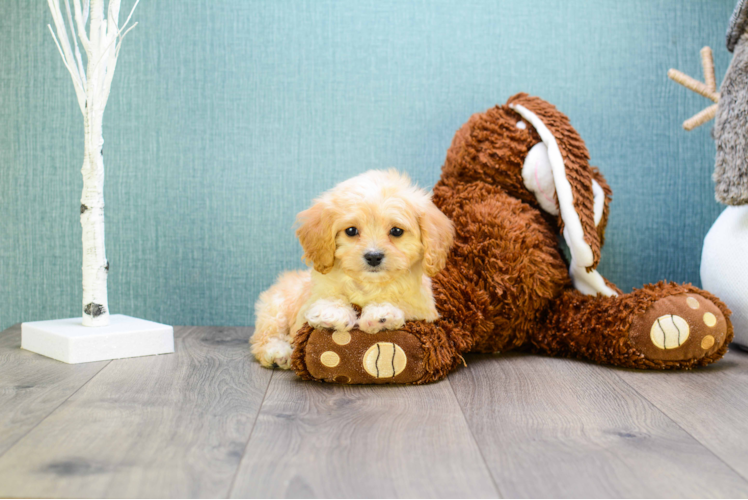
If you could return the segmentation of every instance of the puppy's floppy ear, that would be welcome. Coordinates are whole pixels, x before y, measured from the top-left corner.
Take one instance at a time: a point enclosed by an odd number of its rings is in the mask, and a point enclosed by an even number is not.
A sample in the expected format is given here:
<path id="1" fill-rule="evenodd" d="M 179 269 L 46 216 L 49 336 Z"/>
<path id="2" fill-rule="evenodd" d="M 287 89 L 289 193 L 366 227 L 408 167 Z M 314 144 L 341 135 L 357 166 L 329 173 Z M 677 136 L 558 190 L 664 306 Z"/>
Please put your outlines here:
<path id="1" fill-rule="evenodd" d="M 593 171 L 589 164 L 589 153 L 582 139 L 570 123 L 569 119 L 551 104 L 539 98 L 521 93 L 509 99 L 508 105 L 534 127 L 546 148 L 561 219 L 560 223 L 564 238 L 569 247 L 572 258 L 570 273 L 576 288 L 584 293 L 593 295 L 600 293 L 608 296 L 616 294 L 595 270 L 600 260 L 601 241 L 596 226 L 596 220 L 600 221 L 604 204 L 605 194 L 599 183 L 596 187 L 593 182 Z M 595 198 L 596 191 L 598 200 L 596 205 Z"/>
<path id="2" fill-rule="evenodd" d="M 454 227 L 452 221 L 435 206 L 429 197 L 421 208 L 419 216 L 419 223 L 421 235 L 421 240 L 424 247 L 423 269 L 427 276 L 432 277 L 439 273 L 445 266 L 451 248 L 454 240 Z"/>
<path id="3" fill-rule="evenodd" d="M 313 265 L 314 269 L 322 274 L 326 274 L 332 269 L 334 262 L 334 255 L 336 247 L 334 230 L 333 226 L 334 216 L 328 208 L 326 202 L 319 200 L 312 207 L 299 213 L 297 217 L 298 228 L 296 234 L 304 251 L 302 258 L 308 265 Z"/>

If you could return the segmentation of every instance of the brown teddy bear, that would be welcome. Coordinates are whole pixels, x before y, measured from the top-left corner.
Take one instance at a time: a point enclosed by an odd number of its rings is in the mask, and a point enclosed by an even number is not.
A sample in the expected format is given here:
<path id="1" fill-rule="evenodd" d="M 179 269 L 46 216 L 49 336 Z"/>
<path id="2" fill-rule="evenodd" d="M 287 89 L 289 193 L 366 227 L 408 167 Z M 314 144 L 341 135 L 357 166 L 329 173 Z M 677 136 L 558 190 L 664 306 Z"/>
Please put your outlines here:
<path id="1" fill-rule="evenodd" d="M 718 298 L 693 286 L 661 282 L 624 294 L 597 272 L 612 193 L 598 169 L 590 166 L 586 146 L 565 115 L 542 99 L 518 93 L 505 104 L 473 116 L 455 135 L 434 193 L 433 202 L 455 223 L 455 244 L 445 267 L 432 281 L 440 318 L 434 322 L 408 322 L 402 330 L 385 331 L 372 335 L 355 329 L 342 345 L 330 330 L 314 330 L 306 324 L 297 334 L 291 366 L 305 379 L 342 383 L 425 383 L 441 379 L 464 362 L 463 354 L 471 352 L 492 353 L 521 348 L 550 355 L 580 358 L 625 367 L 651 369 L 684 369 L 710 364 L 723 356 L 733 336 L 729 310 Z M 567 258 L 558 243 L 561 232 L 571 255 Z"/>

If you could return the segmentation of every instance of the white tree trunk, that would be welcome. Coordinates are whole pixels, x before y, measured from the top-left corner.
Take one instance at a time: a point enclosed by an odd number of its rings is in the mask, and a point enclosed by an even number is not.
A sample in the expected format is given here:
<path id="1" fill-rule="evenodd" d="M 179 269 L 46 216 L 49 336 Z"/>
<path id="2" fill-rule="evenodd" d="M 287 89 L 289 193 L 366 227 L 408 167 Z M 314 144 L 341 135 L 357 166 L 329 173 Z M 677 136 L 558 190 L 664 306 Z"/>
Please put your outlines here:
<path id="1" fill-rule="evenodd" d="M 84 119 L 85 141 L 85 155 L 82 169 L 83 185 L 80 220 L 81 220 L 83 253 L 82 264 L 83 305 L 82 318 L 84 326 L 105 326 L 109 324 L 109 311 L 107 295 L 107 285 L 108 263 L 105 250 L 104 200 L 103 192 L 104 180 L 102 121 L 96 119 L 97 113 L 93 112 L 91 117 L 87 114 Z"/>
<path id="2" fill-rule="evenodd" d="M 129 16 L 121 28 L 118 23 L 120 0 L 109 0 L 105 18 L 103 0 L 84 0 L 74 0 L 75 25 L 68 0 L 65 0 L 66 13 L 74 45 L 70 45 L 65 24 L 65 19 L 59 5 L 59 0 L 48 0 L 58 36 L 49 27 L 64 63 L 71 76 L 80 108 L 84 118 L 84 136 L 85 142 L 84 159 L 82 168 L 83 186 L 80 211 L 83 253 L 82 272 L 83 297 L 82 302 L 82 322 L 84 326 L 105 326 L 109 324 L 109 311 L 107 293 L 107 276 L 109 268 L 105 250 L 104 209 L 104 175 L 102 121 L 121 44 L 123 38 L 137 23 L 123 33 L 139 0 L 135 1 Z M 87 67 L 85 73 L 77 39 L 79 38 L 87 56 Z M 84 31 L 90 13 L 89 35 Z"/>

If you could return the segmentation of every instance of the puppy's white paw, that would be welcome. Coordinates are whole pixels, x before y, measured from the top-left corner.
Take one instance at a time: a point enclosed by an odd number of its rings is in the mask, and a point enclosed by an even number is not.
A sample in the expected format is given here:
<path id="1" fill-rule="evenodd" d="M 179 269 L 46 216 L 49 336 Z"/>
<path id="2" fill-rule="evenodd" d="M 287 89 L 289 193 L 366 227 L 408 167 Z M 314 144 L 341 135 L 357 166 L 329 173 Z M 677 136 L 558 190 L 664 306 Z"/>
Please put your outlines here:
<path id="1" fill-rule="evenodd" d="M 284 340 L 276 338 L 272 338 L 262 346 L 254 349 L 254 354 L 263 366 L 270 368 L 274 366 L 287 370 L 291 368 L 291 357 L 293 349 L 290 343 Z"/>
<path id="2" fill-rule="evenodd" d="M 359 327 L 362 331 L 372 334 L 384 330 L 400 329 L 404 325 L 405 320 L 403 311 L 389 303 L 383 303 L 381 304 L 370 304 L 363 308 L 359 323 Z"/>
<path id="3" fill-rule="evenodd" d="M 357 319 L 357 314 L 351 305 L 339 300 L 332 300 L 320 299 L 313 304 L 306 312 L 305 317 L 310 326 L 315 328 L 332 329 L 339 331 L 348 331 L 352 329 L 356 323 Z"/>

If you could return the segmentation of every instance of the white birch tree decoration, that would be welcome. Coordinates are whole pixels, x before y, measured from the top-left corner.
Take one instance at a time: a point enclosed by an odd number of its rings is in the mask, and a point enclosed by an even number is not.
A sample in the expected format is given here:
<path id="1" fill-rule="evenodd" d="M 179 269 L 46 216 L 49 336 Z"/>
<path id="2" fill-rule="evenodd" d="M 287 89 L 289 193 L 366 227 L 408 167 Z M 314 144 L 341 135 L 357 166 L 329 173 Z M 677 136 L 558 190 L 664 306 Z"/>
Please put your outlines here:
<path id="1" fill-rule="evenodd" d="M 83 117 L 84 132 L 83 187 L 80 209 L 83 251 L 82 260 L 82 318 L 31 322 L 22 324 L 22 348 L 69 363 L 76 363 L 174 352 L 173 330 L 171 326 L 122 315 L 110 315 L 107 294 L 107 277 L 109 269 L 105 248 L 104 203 L 104 172 L 102 122 L 122 42 L 125 36 L 137 23 L 127 28 L 139 0 L 136 0 L 125 22 L 119 26 L 120 0 L 109 0 L 105 13 L 103 0 L 73 0 L 74 12 L 70 7 L 70 0 L 64 0 L 65 13 L 60 9 L 60 0 L 47 0 L 54 22 L 55 30 L 48 26 L 63 62 L 72 79 L 79 107 Z M 79 41 L 85 55 L 86 65 L 79 47 Z"/>
<path id="2" fill-rule="evenodd" d="M 104 15 L 104 0 L 86 0 L 74 0 L 75 30 L 69 0 L 65 0 L 65 17 L 60 9 L 59 0 L 48 0 L 57 34 L 48 26 L 64 64 L 71 76 L 84 123 L 84 157 L 82 169 L 83 183 L 80 212 L 82 231 L 83 256 L 82 273 L 83 303 L 82 318 L 84 326 L 105 326 L 109 324 L 109 311 L 107 295 L 107 276 L 109 267 L 105 250 L 104 201 L 103 193 L 104 175 L 102 122 L 122 41 L 126 35 L 137 23 L 126 29 L 139 0 L 137 0 L 121 28 L 118 23 L 121 0 L 109 0 L 106 19 Z M 78 44 L 78 37 L 86 54 L 87 66 L 85 72 Z M 74 45 L 71 49 L 65 23 L 66 16 Z M 89 35 L 85 30 L 90 12 Z"/>

